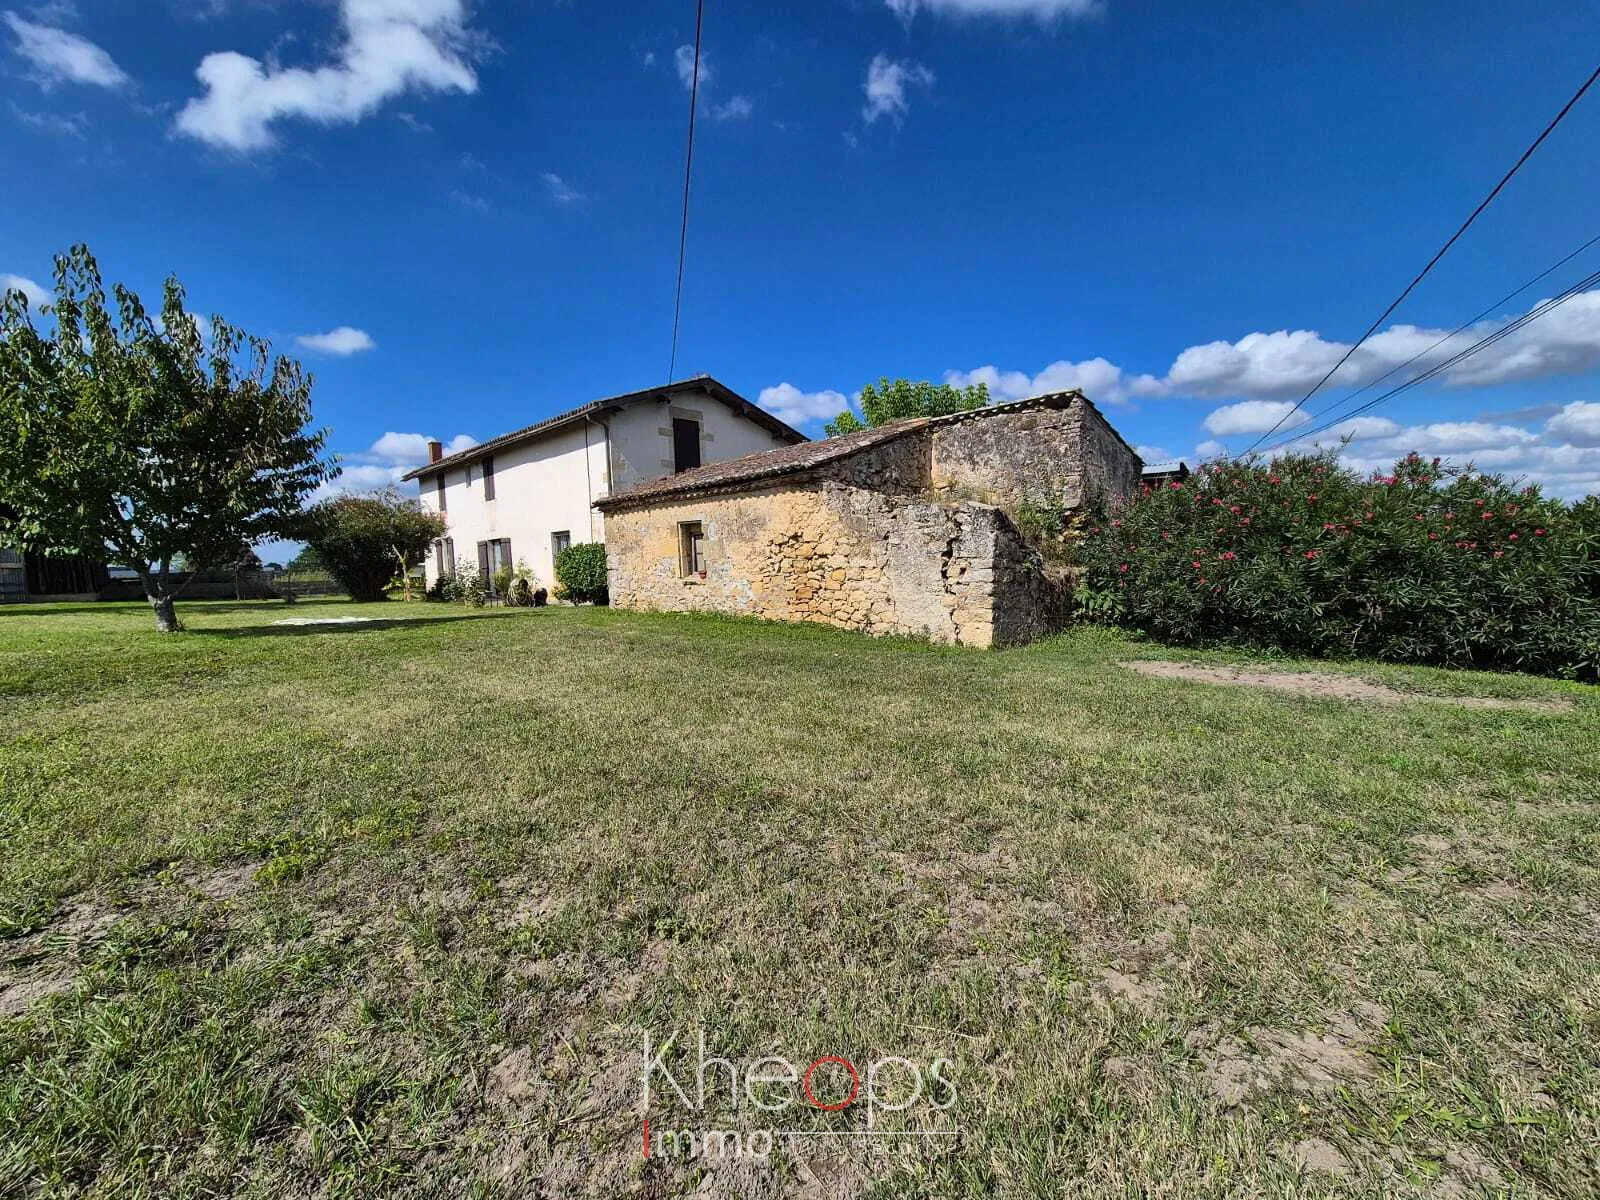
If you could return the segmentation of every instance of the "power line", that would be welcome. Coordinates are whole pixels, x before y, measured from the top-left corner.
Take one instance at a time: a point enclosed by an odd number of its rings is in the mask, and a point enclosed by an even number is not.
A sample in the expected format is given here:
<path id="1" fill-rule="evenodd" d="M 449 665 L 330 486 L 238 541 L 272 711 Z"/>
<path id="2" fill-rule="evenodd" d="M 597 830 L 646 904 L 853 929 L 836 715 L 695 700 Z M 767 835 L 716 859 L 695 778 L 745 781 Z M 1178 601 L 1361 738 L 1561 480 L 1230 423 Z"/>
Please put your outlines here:
<path id="1" fill-rule="evenodd" d="M 1379 316 L 1359 339 L 1349 347 L 1329 371 L 1265 433 L 1245 450 L 1247 455 L 1279 429 L 1287 419 L 1328 382 L 1366 340 L 1372 336 L 1427 275 L 1498 195 L 1600 76 L 1600 67 L 1597 67 L 1495 186 L 1400 294 Z"/>
<path id="2" fill-rule="evenodd" d="M 699 75 L 703 21 L 704 0 L 697 0 L 697 13 L 694 46 L 694 63 L 692 76 L 683 200 L 683 204 L 671 350 L 667 383 L 674 380 L 686 254 L 686 247 Z"/>
<path id="3" fill-rule="evenodd" d="M 1556 296 L 1543 302 L 1527 313 L 1446 359 L 1334 420 L 1307 432 L 1297 432 L 1292 436 L 1265 449 L 1268 453 L 1295 442 L 1311 438 L 1376 407 L 1392 397 L 1428 381 L 1579 295 L 1600 282 L 1600 270 L 1590 274 Z"/>
<path id="4" fill-rule="evenodd" d="M 1599 233 L 1559 260 L 1439 338 L 1434 343 L 1347 395 L 1325 406 L 1313 415 L 1313 419 L 1322 417 L 1332 410 L 1350 402 L 1423 358 L 1488 317 L 1498 314 L 1507 303 L 1600 242 Z"/>

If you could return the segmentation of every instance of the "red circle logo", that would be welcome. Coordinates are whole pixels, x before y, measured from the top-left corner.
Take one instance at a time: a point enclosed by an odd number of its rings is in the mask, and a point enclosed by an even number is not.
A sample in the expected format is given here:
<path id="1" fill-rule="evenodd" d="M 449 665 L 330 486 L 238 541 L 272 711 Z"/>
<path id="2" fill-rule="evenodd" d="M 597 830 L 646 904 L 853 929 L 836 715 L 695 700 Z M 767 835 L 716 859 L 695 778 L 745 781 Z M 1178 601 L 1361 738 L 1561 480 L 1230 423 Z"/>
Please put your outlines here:
<path id="1" fill-rule="evenodd" d="M 803 1090 L 810 1103 L 819 1110 L 832 1111 L 844 1109 L 854 1102 L 859 1090 L 859 1078 L 855 1068 L 847 1059 L 835 1056 L 827 1056 L 816 1059 L 806 1071 L 803 1080 Z M 852 1080 L 852 1087 L 848 1096 L 841 1102 L 833 1104 L 821 1104 L 811 1092 L 810 1083 L 812 1075 L 819 1066 L 830 1063 L 843 1066 L 848 1072 Z"/>

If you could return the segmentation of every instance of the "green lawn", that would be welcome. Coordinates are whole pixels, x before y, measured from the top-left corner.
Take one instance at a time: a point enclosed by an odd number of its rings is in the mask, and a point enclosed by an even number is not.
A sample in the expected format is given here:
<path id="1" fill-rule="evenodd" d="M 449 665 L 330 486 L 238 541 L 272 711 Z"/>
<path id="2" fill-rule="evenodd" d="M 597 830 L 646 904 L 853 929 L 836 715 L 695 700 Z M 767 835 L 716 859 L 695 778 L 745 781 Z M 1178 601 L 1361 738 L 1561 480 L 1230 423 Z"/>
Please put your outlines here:
<path id="1" fill-rule="evenodd" d="M 1388 668 L 1359 672 L 1407 691 L 1571 699 L 1565 713 L 1469 709 L 1433 700 L 1376 705 L 1141 676 L 1116 665 L 1132 657 L 1190 657 L 1089 630 L 1016 652 L 984 653 L 747 622 L 564 609 L 471 612 L 425 605 L 188 604 L 185 635 L 161 639 L 140 605 L 0 610 L 0 1195 L 187 1196 L 1147 1196 L 1596 1195 L 1600 1181 L 1600 696 L 1572 684 Z M 692 1093 L 699 1033 L 726 1060 L 846 1058 L 860 1067 L 864 1095 L 845 1111 L 735 1109 L 715 1068 L 707 1110 L 693 1112 L 656 1081 L 642 1112 L 643 1041 L 678 1031 L 669 1067 Z M 891 1056 L 943 1067 L 955 1093 L 872 1114 L 875 1138 L 864 1133 L 867 1064 Z M 658 1129 L 790 1130 L 765 1162 L 643 1149 L 643 1116 Z M 874 1086 L 884 1104 L 911 1100 L 908 1068 L 888 1066 Z M 280 618 L 351 615 L 394 619 L 340 628 L 274 626 Z M 812 1080 L 825 1103 L 849 1084 L 832 1064 Z"/>

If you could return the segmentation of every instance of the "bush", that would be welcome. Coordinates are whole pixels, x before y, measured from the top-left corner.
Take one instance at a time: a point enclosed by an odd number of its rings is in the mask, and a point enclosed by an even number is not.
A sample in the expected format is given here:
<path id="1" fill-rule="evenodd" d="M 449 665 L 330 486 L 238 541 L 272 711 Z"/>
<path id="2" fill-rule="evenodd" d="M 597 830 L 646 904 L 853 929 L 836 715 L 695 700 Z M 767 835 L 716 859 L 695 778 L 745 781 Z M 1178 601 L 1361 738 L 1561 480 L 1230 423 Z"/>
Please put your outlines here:
<path id="1" fill-rule="evenodd" d="M 558 584 L 556 597 L 577 603 L 588 602 L 603 604 L 608 603 L 607 572 L 604 544 L 600 543 L 581 543 L 568 546 L 555 557 L 554 567 Z"/>
<path id="2" fill-rule="evenodd" d="M 424 510 L 415 502 L 390 492 L 364 497 L 344 497 L 316 506 L 307 516 L 307 540 L 315 555 L 355 601 L 385 600 L 388 584 L 412 567 L 420 565 L 431 544 L 445 532 L 444 519 Z"/>
<path id="3" fill-rule="evenodd" d="M 1080 573 L 1077 597 L 1083 615 L 1140 629 L 1165 642 L 1268 646 L 1295 653 L 1521 670 L 1594 680 L 1600 661 L 1600 502 L 1593 498 L 1571 507 L 1494 476 L 1423 461 L 1413 454 L 1368 480 L 1340 467 L 1332 454 L 1209 464 L 1186 482 L 1143 491 L 1120 509 L 1091 521 L 1073 550 Z"/>
<path id="4" fill-rule="evenodd" d="M 489 594 L 488 589 L 475 567 L 468 563 L 458 563 L 455 570 L 440 575 L 428 590 L 427 597 L 431 601 L 462 604 L 471 607 L 483 607 L 487 602 Z"/>

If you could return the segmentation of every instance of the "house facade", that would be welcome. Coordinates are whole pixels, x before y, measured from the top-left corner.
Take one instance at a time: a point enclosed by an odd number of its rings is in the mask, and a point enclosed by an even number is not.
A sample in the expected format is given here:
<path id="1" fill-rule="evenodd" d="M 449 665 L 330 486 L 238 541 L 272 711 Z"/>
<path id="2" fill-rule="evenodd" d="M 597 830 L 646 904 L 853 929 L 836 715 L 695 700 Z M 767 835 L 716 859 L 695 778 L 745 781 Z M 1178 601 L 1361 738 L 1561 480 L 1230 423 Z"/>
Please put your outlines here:
<path id="1" fill-rule="evenodd" d="M 1070 391 L 933 419 L 915 418 L 829 440 L 796 445 L 617 489 L 596 504 L 605 517 L 611 603 L 624 608 L 747 614 L 782 621 L 811 621 L 878 634 L 912 634 L 943 643 L 983 646 L 1021 644 L 1061 628 L 1069 610 L 1067 582 L 1050 571 L 1007 514 L 1026 502 L 1074 510 L 1096 499 L 1113 500 L 1138 489 L 1142 464 L 1138 456 L 1081 393 Z"/>
<path id="2" fill-rule="evenodd" d="M 690 380 L 593 402 L 447 457 L 440 454 L 437 443 L 430 445 L 431 462 L 404 477 L 419 482 L 421 505 L 444 516 L 448 529 L 425 564 L 429 585 L 464 562 L 486 575 L 524 561 L 544 587 L 554 588 L 554 555 L 568 544 L 605 541 L 605 517 L 594 505 L 615 490 L 747 455 L 805 442 L 805 436 L 706 375 Z"/>

